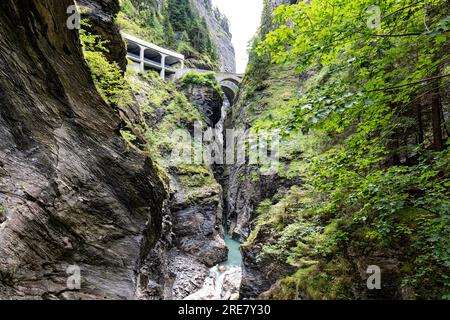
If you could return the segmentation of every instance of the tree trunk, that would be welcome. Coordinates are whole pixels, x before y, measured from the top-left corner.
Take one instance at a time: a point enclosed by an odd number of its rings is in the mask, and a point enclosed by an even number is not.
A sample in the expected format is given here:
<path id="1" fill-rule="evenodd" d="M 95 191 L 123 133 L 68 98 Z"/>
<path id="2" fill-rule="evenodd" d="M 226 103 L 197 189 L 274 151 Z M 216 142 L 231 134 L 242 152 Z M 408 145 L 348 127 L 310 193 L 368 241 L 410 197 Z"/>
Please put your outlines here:
<path id="1" fill-rule="evenodd" d="M 442 151 L 444 148 L 443 136 L 442 131 L 442 114 L 441 101 L 439 92 L 439 88 L 435 88 L 437 89 L 433 92 L 432 99 L 432 119 L 433 141 L 433 148 L 437 151 Z M 438 87 L 438 84 L 435 85 Z"/>
<path id="2" fill-rule="evenodd" d="M 423 120 L 422 117 L 421 104 L 420 103 L 416 105 L 417 124 L 418 128 L 417 137 L 417 143 L 419 144 L 423 144 L 424 140 Z"/>

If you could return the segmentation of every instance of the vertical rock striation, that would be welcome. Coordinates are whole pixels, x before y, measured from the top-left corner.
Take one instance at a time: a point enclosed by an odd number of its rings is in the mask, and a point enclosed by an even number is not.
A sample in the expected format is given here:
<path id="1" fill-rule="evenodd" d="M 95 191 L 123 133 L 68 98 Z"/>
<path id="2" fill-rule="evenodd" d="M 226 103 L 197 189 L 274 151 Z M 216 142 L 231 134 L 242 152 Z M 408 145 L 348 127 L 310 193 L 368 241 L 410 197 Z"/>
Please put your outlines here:
<path id="1" fill-rule="evenodd" d="M 258 165 L 236 164 L 229 167 L 227 171 L 228 179 L 226 186 L 226 200 L 228 207 L 228 220 L 230 233 L 233 238 L 245 243 L 255 226 L 258 207 L 263 200 L 271 200 L 275 203 L 288 191 L 291 186 L 302 183 L 296 178 L 288 179 L 277 174 L 273 175 L 262 175 Z M 245 130 L 249 129 L 253 121 L 266 109 L 271 107 L 265 98 L 279 103 L 287 97 L 281 96 L 282 87 L 290 94 L 294 94 L 300 84 L 293 70 L 272 70 L 269 61 L 262 61 L 257 65 L 252 67 L 241 85 L 241 89 L 227 121 L 227 127 L 233 128 L 240 127 Z M 243 258 L 241 292 L 241 296 L 245 298 L 253 298 L 257 297 L 270 288 L 277 280 L 294 271 L 288 265 L 266 260 L 259 259 L 262 248 L 270 236 L 270 230 L 261 230 L 251 244 L 245 244 L 241 249 Z M 296 3 L 296 0 L 271 0 L 266 3 L 265 13 L 269 15 L 280 5 Z M 252 95 L 245 93 L 252 90 Z M 271 25 L 264 27 L 271 29 Z"/>
<path id="2" fill-rule="evenodd" d="M 2 0 L 0 4 L 0 205 L 2 212 L 0 223 L 0 298 L 96 298 L 126 299 L 134 297 L 137 273 L 148 253 L 160 236 L 162 221 L 162 203 L 165 197 L 164 189 L 150 159 L 135 150 L 130 151 L 118 132 L 120 120 L 102 100 L 95 88 L 82 55 L 77 31 L 66 28 L 67 7 L 74 3 L 69 0 L 36 0 L 24 1 Z M 67 270 L 70 265 L 77 265 L 81 271 L 81 289 L 73 291 L 67 287 Z M 105 17 L 114 15 L 118 7 L 116 0 L 106 1 L 90 1 Z M 102 19 L 106 28 L 112 19 Z"/>
<path id="3" fill-rule="evenodd" d="M 183 299 L 200 289 L 209 274 L 209 269 L 215 265 L 226 260 L 228 251 L 224 242 L 223 217 L 223 194 L 222 189 L 215 179 L 208 165 L 190 165 L 186 163 L 177 164 L 160 161 L 167 174 L 167 187 L 170 191 L 170 198 L 164 209 L 163 230 L 161 239 L 148 255 L 139 275 L 137 295 L 139 299 Z M 173 86 L 169 93 L 167 87 L 158 93 L 167 99 L 162 106 L 156 105 L 152 106 L 150 110 L 148 105 L 155 90 L 155 84 L 137 79 L 142 87 L 140 91 L 136 92 L 137 104 L 141 112 L 145 113 L 144 122 L 140 126 L 146 126 L 155 130 L 160 130 L 161 126 L 171 125 L 175 128 L 186 125 L 187 132 L 193 131 L 194 124 L 189 121 L 173 117 L 174 112 L 163 106 L 176 104 L 176 100 L 186 96 L 186 109 L 180 109 L 176 112 L 190 112 L 198 114 L 199 118 L 211 124 L 220 118 L 220 108 L 223 102 L 221 95 L 217 91 L 210 88 L 198 85 L 188 87 L 183 89 L 183 93 Z"/>
<path id="4" fill-rule="evenodd" d="M 205 18 L 208 27 L 211 33 L 212 38 L 218 50 L 219 64 L 222 72 L 229 72 L 234 73 L 236 70 L 235 51 L 231 41 L 232 37 L 229 27 L 229 23 L 227 17 L 222 14 L 217 8 L 213 8 L 210 0 L 191 0 L 194 5 L 197 9 L 201 17 Z"/>

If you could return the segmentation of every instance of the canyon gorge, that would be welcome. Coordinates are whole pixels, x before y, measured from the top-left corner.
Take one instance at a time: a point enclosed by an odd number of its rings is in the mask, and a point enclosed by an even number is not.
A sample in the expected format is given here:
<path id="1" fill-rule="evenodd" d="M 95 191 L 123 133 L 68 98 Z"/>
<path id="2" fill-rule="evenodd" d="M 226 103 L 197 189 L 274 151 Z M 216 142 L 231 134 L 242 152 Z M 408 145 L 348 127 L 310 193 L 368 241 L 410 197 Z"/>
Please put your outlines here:
<path id="1" fill-rule="evenodd" d="M 349 38 L 359 32 L 366 36 L 365 22 L 348 26 L 349 18 L 319 1 L 264 0 L 261 24 L 249 50 L 249 64 L 244 75 L 237 74 L 229 20 L 207 0 L 76 0 L 81 19 L 79 28 L 67 28 L 74 0 L 1 0 L 0 5 L 0 299 L 229 300 L 256 299 L 383 299 L 450 298 L 449 187 L 450 172 L 448 146 L 450 105 L 449 90 L 445 83 L 432 83 L 431 87 L 381 98 L 375 94 L 404 88 L 403 78 L 420 85 L 423 78 L 444 81 L 448 71 L 448 1 L 439 0 L 430 10 L 427 40 L 432 43 L 414 53 L 400 51 L 407 45 L 377 33 L 350 43 L 366 53 L 360 55 L 346 43 L 335 45 L 334 22 Z M 216 140 L 224 148 L 232 145 L 226 129 L 261 135 L 269 129 L 280 135 L 275 173 L 267 173 L 265 164 L 250 161 L 209 163 L 176 162 L 172 151 L 180 143 L 202 153 Z M 173 76 L 133 67 L 124 33 L 184 56 L 183 66 L 173 64 Z M 374 290 L 367 286 L 370 265 L 382 269 L 382 288 Z M 316 22 L 322 33 L 313 28 L 296 29 L 309 19 Z M 410 74 L 414 68 L 406 64 L 414 60 L 427 74 Z M 383 72 L 389 73 L 384 82 L 367 83 Z M 330 18 L 326 23 L 309 10 L 320 10 Z M 402 55 L 399 63 L 390 56 L 377 65 L 382 54 Z M 424 26 L 420 17 L 409 24 L 417 30 Z M 322 52 L 331 47 L 346 53 Z M 76 288 L 68 285 L 79 274 Z M 179 68 L 188 70 L 177 79 Z M 418 11 L 408 11 L 408 20 Z M 306 43 L 316 38 L 324 43 Z M 427 54 L 434 43 L 432 59 Z M 203 137 L 195 141 L 199 129 Z"/>

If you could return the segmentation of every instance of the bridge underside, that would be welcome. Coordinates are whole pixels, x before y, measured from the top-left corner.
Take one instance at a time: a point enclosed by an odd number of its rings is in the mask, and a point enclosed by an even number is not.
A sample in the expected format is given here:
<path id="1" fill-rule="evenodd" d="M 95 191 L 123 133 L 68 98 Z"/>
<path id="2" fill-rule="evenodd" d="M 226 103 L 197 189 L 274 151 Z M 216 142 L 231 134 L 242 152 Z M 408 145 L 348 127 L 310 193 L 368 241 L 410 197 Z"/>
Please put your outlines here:
<path id="1" fill-rule="evenodd" d="M 222 85 L 222 89 L 225 95 L 230 103 L 231 104 L 233 104 L 235 97 L 235 92 L 233 92 L 230 88 L 223 86 Z"/>
<path id="2" fill-rule="evenodd" d="M 133 63 L 132 65 L 141 72 L 144 72 L 150 70 L 154 70 L 159 72 L 162 79 L 164 79 L 173 75 L 178 71 L 184 68 L 184 56 L 180 54 L 144 41 L 133 36 L 121 33 L 127 44 L 127 56 Z"/>
<path id="3" fill-rule="evenodd" d="M 233 104 L 239 88 L 238 84 L 235 84 L 235 83 L 228 80 L 222 80 L 224 81 L 220 81 L 219 83 L 221 86 L 224 93 L 231 104 Z"/>

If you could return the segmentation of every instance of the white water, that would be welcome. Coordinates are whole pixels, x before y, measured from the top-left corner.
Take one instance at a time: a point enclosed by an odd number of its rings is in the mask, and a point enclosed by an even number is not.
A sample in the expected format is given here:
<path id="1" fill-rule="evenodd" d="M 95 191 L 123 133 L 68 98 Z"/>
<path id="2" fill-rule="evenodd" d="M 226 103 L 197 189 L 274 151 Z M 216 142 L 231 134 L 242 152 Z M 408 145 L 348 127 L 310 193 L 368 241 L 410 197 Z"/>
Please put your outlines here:
<path id="1" fill-rule="evenodd" d="M 240 266 L 228 267 L 218 265 L 210 269 L 210 274 L 205 280 L 203 285 L 200 290 L 185 298 L 184 300 L 235 300 L 239 299 L 239 292 L 242 275 Z"/>
<path id="2" fill-rule="evenodd" d="M 227 260 L 215 266 L 209 270 L 209 275 L 205 280 L 201 289 L 188 297 L 184 300 L 228 300 L 232 299 L 234 300 L 239 298 L 239 293 L 242 276 L 242 270 L 241 268 L 242 258 L 240 250 L 240 243 L 232 239 L 225 228 L 224 240 L 228 250 L 228 255 Z"/>
<path id="3" fill-rule="evenodd" d="M 214 290 L 213 289 L 214 294 L 213 299 L 216 300 L 220 300 L 221 298 L 222 293 L 223 289 L 223 285 L 226 272 L 222 272 L 219 270 L 219 266 L 216 266 L 210 269 L 210 276 L 213 280 L 213 284 Z"/>

